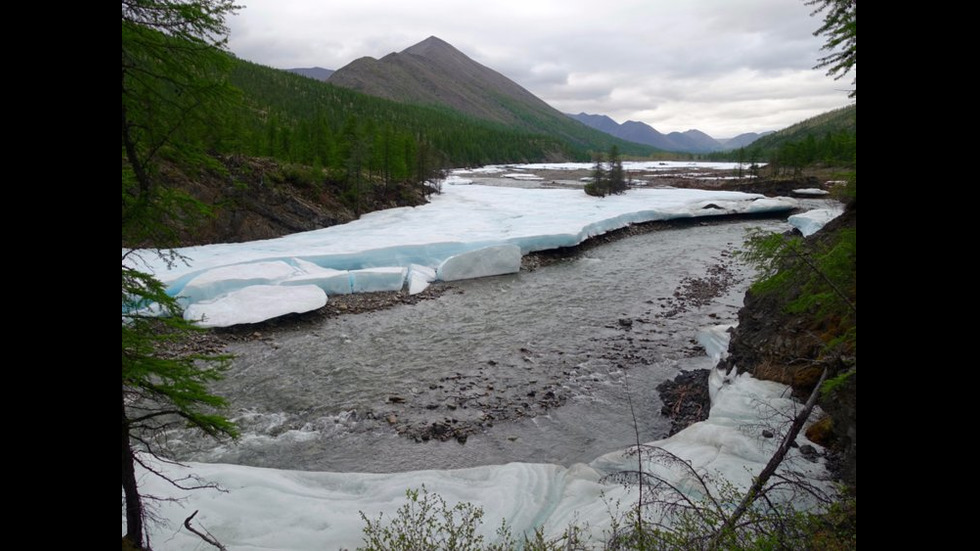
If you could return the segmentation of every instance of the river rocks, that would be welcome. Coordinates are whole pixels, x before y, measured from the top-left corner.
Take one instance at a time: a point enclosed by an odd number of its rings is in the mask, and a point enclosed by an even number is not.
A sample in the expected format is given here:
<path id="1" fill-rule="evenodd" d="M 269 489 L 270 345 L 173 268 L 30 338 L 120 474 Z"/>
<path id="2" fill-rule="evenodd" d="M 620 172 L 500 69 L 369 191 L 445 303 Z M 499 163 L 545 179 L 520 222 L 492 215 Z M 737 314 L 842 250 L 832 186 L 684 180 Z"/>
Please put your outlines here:
<path id="1" fill-rule="evenodd" d="M 557 375 L 544 379 L 537 375 L 528 379 L 499 376 L 486 366 L 478 366 L 473 374 L 457 373 L 390 394 L 385 403 L 387 411 L 373 416 L 387 421 L 400 435 L 422 442 L 455 440 L 461 444 L 465 443 L 470 435 L 484 431 L 497 423 L 532 417 L 564 404 L 569 395 L 562 387 L 563 377 Z M 533 356 L 531 349 L 523 348 L 519 351 Z"/>
<path id="2" fill-rule="evenodd" d="M 657 317 L 664 318 L 669 318 L 691 309 L 703 307 L 726 292 L 739 281 L 731 267 L 729 258 L 710 267 L 705 276 L 696 278 L 686 277 L 671 298 L 661 299 L 664 310 Z M 723 256 L 730 257 L 730 253 L 723 252 Z"/>
<path id="3" fill-rule="evenodd" d="M 707 419 L 710 408 L 710 398 L 708 390 L 708 380 L 711 370 L 705 369 L 683 372 L 673 379 L 662 383 L 656 388 L 664 404 L 660 413 L 671 419 L 671 427 L 669 433 L 665 437 L 673 435 L 694 423 Z"/>

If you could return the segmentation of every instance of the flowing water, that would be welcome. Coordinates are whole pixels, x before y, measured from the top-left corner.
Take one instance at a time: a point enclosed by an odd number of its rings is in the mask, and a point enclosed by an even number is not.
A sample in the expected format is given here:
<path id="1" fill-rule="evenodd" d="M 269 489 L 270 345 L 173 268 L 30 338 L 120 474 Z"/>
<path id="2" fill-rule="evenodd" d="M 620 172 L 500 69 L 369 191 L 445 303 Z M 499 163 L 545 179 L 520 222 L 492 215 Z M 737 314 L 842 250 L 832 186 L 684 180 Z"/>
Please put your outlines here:
<path id="1" fill-rule="evenodd" d="M 584 251 L 575 257 L 519 274 L 455 282 L 438 298 L 385 310 L 325 319 L 320 325 L 283 330 L 271 337 L 232 344 L 235 362 L 214 391 L 230 400 L 232 416 L 244 434 L 238 442 L 217 445 L 182 434 L 169 435 L 183 460 L 229 463 L 285 469 L 345 472 L 383 472 L 456 468 L 516 461 L 567 464 L 589 461 L 604 453 L 666 436 L 670 423 L 661 413 L 656 386 L 680 371 L 712 367 L 695 338 L 700 327 L 734 323 L 752 273 L 731 254 L 742 246 L 748 228 L 760 227 L 781 232 L 790 226 L 777 220 L 743 220 L 695 224 L 632 236 Z M 728 288 L 707 303 L 685 297 L 685 291 L 709 286 L 710 281 Z M 428 434 L 466 434 L 464 438 L 419 437 L 419 428 L 435 426 Z"/>

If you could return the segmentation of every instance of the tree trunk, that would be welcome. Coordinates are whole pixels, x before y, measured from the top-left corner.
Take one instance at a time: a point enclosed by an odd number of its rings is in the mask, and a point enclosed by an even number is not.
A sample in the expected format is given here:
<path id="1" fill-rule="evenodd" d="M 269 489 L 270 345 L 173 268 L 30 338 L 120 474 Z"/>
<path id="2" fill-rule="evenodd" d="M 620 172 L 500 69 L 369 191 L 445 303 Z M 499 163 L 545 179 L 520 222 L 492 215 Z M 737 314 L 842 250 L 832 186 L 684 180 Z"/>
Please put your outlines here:
<path id="1" fill-rule="evenodd" d="M 143 545 L 143 509 L 136 478 L 133 452 L 130 441 L 129 428 L 129 422 L 126 414 L 125 401 L 125 391 L 121 388 L 121 416 L 122 420 L 121 433 L 122 479 L 122 486 L 125 498 L 127 529 L 125 537 L 134 547 L 142 549 Z"/>

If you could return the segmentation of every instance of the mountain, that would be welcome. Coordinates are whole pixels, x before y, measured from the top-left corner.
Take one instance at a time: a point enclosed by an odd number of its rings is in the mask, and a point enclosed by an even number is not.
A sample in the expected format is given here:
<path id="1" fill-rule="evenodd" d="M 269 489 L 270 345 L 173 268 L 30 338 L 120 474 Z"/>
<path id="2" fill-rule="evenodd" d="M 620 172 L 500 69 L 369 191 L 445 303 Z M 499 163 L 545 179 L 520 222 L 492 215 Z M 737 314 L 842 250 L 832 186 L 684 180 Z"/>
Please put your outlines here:
<path id="1" fill-rule="evenodd" d="M 591 127 L 606 133 L 613 135 L 620 129 L 620 125 L 608 116 L 602 115 L 594 115 L 583 113 L 577 115 L 569 115 L 573 118 Z M 629 138 L 623 138 L 640 143 L 647 143 L 637 140 L 633 140 Z"/>
<path id="2" fill-rule="evenodd" d="M 750 136 L 760 136 L 756 134 L 742 134 L 739 141 L 732 145 L 733 140 L 719 141 L 698 130 L 689 130 L 685 132 L 675 132 L 665 135 L 646 123 L 635 121 L 627 121 L 621 125 L 607 116 L 581 113 L 576 115 L 568 114 L 567 116 L 598 130 L 628 141 L 649 145 L 658 149 L 678 152 L 703 153 L 734 149 L 751 142 Z"/>
<path id="3" fill-rule="evenodd" d="M 616 143 L 622 153 L 647 155 L 652 152 L 651 147 L 639 147 L 626 141 L 611 139 L 609 135 L 577 123 L 505 76 L 472 60 L 453 46 L 435 36 L 430 37 L 398 53 L 391 53 L 379 59 L 362 57 L 335 71 L 326 82 L 337 86 L 399 102 L 452 109 L 475 118 L 567 140 L 575 146 L 603 150 Z"/>
<path id="4" fill-rule="evenodd" d="M 286 71 L 301 75 L 321 81 L 325 81 L 336 71 L 319 67 L 313 67 L 311 68 L 298 68 L 286 69 Z"/>
<path id="5" fill-rule="evenodd" d="M 692 129 L 682 133 L 678 132 L 672 132 L 666 136 L 669 138 L 681 148 L 680 151 L 694 152 L 698 153 L 716 151 L 724 149 L 721 143 L 703 132 Z"/>
<path id="6" fill-rule="evenodd" d="M 360 58 L 336 71 L 327 81 L 335 85 L 354 89 L 363 93 L 403 102 L 444 105 L 476 117 L 508 124 L 521 123 L 520 117 L 511 104 L 517 104 L 534 112 L 546 114 L 554 110 L 549 105 L 501 74 L 477 63 L 449 44 L 432 35 L 425 40 L 398 53 L 391 53 L 379 60 L 369 57 Z"/>
<path id="7" fill-rule="evenodd" d="M 638 121 L 627 121 L 610 133 L 627 140 L 646 144 L 669 151 L 677 151 L 681 149 L 672 139 L 646 124 Z"/>
<path id="8" fill-rule="evenodd" d="M 723 145 L 726 150 L 730 150 L 737 149 L 748 146 L 760 138 L 768 135 L 774 133 L 774 131 L 766 131 L 768 132 L 758 133 L 752 132 L 744 133 L 729 139 L 719 139 L 718 141 Z"/>

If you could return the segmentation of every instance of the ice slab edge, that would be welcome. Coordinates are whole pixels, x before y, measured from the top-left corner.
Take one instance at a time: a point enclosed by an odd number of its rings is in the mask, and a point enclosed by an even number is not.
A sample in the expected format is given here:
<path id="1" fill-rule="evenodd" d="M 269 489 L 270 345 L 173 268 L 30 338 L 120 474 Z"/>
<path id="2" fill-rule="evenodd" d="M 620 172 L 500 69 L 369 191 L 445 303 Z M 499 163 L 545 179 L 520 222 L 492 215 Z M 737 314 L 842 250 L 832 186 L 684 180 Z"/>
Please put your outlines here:
<path id="1" fill-rule="evenodd" d="M 484 248 L 455 255 L 448 258 L 439 265 L 436 270 L 437 279 L 443 281 L 452 281 L 500 275 L 519 272 L 522 258 L 521 247 L 514 245 L 498 245 Z"/>

